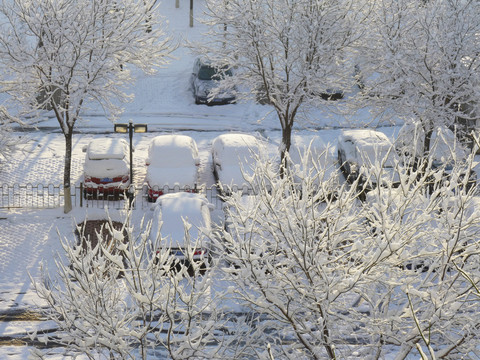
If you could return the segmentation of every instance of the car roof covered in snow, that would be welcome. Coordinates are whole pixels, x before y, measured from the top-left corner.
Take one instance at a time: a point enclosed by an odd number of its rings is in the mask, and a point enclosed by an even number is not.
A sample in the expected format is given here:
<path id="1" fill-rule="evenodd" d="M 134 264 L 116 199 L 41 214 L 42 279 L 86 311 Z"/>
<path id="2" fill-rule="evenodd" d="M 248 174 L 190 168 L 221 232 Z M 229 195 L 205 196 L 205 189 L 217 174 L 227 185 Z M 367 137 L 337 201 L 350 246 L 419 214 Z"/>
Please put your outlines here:
<path id="1" fill-rule="evenodd" d="M 319 136 L 307 137 L 302 137 L 296 136 L 292 138 L 292 144 L 289 153 L 291 164 L 294 167 L 296 175 L 303 175 L 305 174 L 300 174 L 301 170 L 305 171 L 308 169 L 303 169 L 301 165 L 303 163 L 308 166 L 315 170 L 309 174 L 314 177 L 321 166 L 325 172 L 324 177 L 320 180 L 325 180 L 332 176 L 339 177 L 337 159 L 334 153 L 334 147 L 326 143 Z"/>
<path id="2" fill-rule="evenodd" d="M 128 151 L 128 146 L 127 142 L 123 139 L 113 138 L 98 138 L 93 140 L 88 144 L 87 151 L 87 155 L 90 160 L 115 159 L 123 159 L 126 155 Z"/>
<path id="3" fill-rule="evenodd" d="M 194 139 L 186 135 L 180 135 L 172 134 L 170 135 L 162 135 L 154 137 L 151 141 L 149 146 L 148 153 L 147 163 L 159 166 L 171 167 L 194 166 L 198 160 L 198 150 Z"/>
<path id="4" fill-rule="evenodd" d="M 392 147 L 392 143 L 384 133 L 375 130 L 369 129 L 351 129 L 349 130 L 343 130 L 340 136 L 339 141 L 350 141 L 356 144 L 358 148 L 366 149 L 371 148 L 388 148 Z"/>
<path id="5" fill-rule="evenodd" d="M 241 161 L 252 159 L 252 155 L 258 154 L 260 146 L 260 141 L 255 136 L 247 134 L 237 133 L 229 133 L 220 135 L 213 140 L 212 147 L 212 151 L 217 161 L 221 162 L 223 166 L 228 160 L 229 164 L 237 164 Z"/>
<path id="6" fill-rule="evenodd" d="M 354 161 L 360 165 L 367 165 L 376 163 L 378 161 L 383 161 L 383 167 L 393 167 L 398 157 L 397 153 L 394 150 L 393 144 L 387 136 L 382 132 L 371 129 L 350 129 L 348 130 L 343 130 L 338 139 L 338 147 L 343 149 L 345 151 L 346 161 Z"/>
<path id="7" fill-rule="evenodd" d="M 451 161 L 453 156 L 460 161 L 465 159 L 467 155 L 465 150 L 457 139 L 453 131 L 445 127 L 439 126 L 433 131 L 430 146 L 430 153 L 434 160 L 445 162 Z M 423 129 L 419 123 L 405 123 L 399 131 L 395 145 L 398 151 L 402 153 L 418 156 L 422 156 L 423 152 L 425 134 Z"/>
<path id="8" fill-rule="evenodd" d="M 199 235 L 199 228 L 208 228 L 211 226 L 210 221 L 210 210 L 208 206 L 209 202 L 205 196 L 201 194 L 182 192 L 171 193 L 160 196 L 155 203 L 154 221 L 152 225 L 152 234 L 157 235 L 159 230 L 162 236 L 173 242 L 167 245 L 173 246 L 182 245 L 184 241 L 185 230 L 183 220 L 192 225 L 189 232 L 189 234 L 193 243 Z M 161 230 L 159 226 L 159 221 L 162 221 Z"/>

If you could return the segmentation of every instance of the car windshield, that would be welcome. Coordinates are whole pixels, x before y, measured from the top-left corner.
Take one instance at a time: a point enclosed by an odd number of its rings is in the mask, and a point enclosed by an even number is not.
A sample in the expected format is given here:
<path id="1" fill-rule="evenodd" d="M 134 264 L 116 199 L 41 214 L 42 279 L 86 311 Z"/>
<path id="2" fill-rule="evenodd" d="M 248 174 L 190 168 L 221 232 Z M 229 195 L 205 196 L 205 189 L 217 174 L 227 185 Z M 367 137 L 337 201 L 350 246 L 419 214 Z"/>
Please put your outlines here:
<path id="1" fill-rule="evenodd" d="M 226 76 L 224 75 L 230 76 L 232 75 L 231 70 L 227 70 L 220 72 L 219 72 L 214 68 L 210 66 L 204 65 L 205 66 L 201 66 L 201 67 L 198 74 L 198 78 L 201 80 L 217 80 L 222 79 Z"/>

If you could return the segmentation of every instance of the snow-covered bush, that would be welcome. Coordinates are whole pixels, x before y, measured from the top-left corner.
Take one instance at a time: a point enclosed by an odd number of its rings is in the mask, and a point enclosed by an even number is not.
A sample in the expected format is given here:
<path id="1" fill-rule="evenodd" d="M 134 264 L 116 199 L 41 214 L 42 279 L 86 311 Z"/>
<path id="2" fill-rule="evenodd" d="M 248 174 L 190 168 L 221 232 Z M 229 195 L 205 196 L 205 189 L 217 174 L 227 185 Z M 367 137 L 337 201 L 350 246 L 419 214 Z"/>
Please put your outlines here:
<path id="1" fill-rule="evenodd" d="M 79 242 L 62 239 L 62 245 L 66 256 L 59 256 L 56 262 L 56 275 L 43 268 L 43 281 L 35 283 L 37 293 L 50 305 L 45 315 L 57 324 L 58 331 L 52 340 L 64 346 L 68 350 L 83 354 L 90 358 L 146 359 L 147 357 L 181 359 L 196 357 L 210 358 L 212 356 L 202 353 L 215 334 L 214 328 L 221 325 L 216 316 L 216 305 L 211 295 L 212 276 L 210 269 L 201 269 L 194 261 L 191 268 L 177 268 L 173 271 L 172 261 L 174 257 L 169 255 L 168 249 L 156 253 L 151 250 L 159 248 L 149 240 L 150 224 L 141 224 L 145 231 L 136 237 L 127 217 L 123 229 L 115 230 L 110 221 L 109 231 L 114 240 L 107 246 L 98 232 L 98 245 L 92 248 L 82 232 L 79 240 L 84 246 L 78 246 Z M 123 242 L 126 233 L 128 241 Z"/>
<path id="2" fill-rule="evenodd" d="M 388 353 L 397 353 L 400 359 L 412 354 L 418 357 L 420 353 L 430 358 L 478 353 L 478 338 L 476 314 L 480 309 L 478 282 L 480 275 L 478 267 L 480 244 L 478 240 L 480 220 L 474 188 L 468 189 L 457 174 L 465 169 L 454 169 L 448 182 L 437 169 L 419 173 L 399 165 L 395 167 L 400 181 L 397 188 L 385 184 L 376 187 L 367 194 L 365 201 L 359 201 L 356 186 L 345 184 L 339 188 L 335 197 L 329 197 L 322 193 L 332 179 L 325 178 L 320 189 L 311 176 L 297 177 L 288 173 L 282 178 L 269 178 L 269 172 L 259 169 L 255 179 L 263 177 L 273 184 L 272 190 L 260 192 L 252 199 L 234 193 L 225 206 L 228 221 L 218 246 L 224 249 L 224 275 L 235 284 L 235 298 L 252 316 L 248 339 L 236 350 L 246 356 L 268 357 L 266 343 L 274 359 L 291 358 L 307 359 L 344 358 L 382 358 Z M 383 172 L 372 165 L 371 176 L 380 178 Z M 313 172 L 307 162 L 308 156 L 304 156 L 303 173 Z M 317 166 L 314 173 L 319 177 L 322 167 Z"/>

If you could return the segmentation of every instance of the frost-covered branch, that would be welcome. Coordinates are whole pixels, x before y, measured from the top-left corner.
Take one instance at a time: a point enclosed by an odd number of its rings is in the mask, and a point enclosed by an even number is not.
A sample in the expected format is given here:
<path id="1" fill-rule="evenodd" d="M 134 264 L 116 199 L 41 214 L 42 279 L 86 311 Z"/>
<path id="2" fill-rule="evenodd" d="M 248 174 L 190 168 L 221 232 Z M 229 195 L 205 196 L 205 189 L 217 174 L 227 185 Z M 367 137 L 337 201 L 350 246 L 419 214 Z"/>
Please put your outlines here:
<path id="1" fill-rule="evenodd" d="M 472 316 L 479 308 L 478 291 L 464 275 L 477 276 L 479 216 L 475 188 L 466 187 L 465 174 L 472 168 L 472 163 L 459 163 L 447 175 L 445 168 L 416 171 L 399 163 L 395 169 L 399 184 L 385 182 L 380 164 L 367 164 L 371 183 L 383 185 L 363 187 L 362 192 L 367 191 L 364 201 L 360 201 L 358 183 L 339 185 L 334 175 L 327 176 L 325 167 L 307 154 L 295 170 L 283 178 L 275 177 L 266 165 L 260 166 L 251 181 L 252 188 L 259 189 L 258 194 L 249 196 L 234 192 L 226 203 L 226 226 L 219 246 L 223 246 L 226 277 L 236 284 L 235 295 L 239 305 L 259 315 L 251 330 L 259 339 L 248 344 L 262 353 L 261 344 L 269 343 L 274 357 L 342 358 L 355 352 L 363 357 L 383 356 L 390 351 L 406 355 L 417 352 L 416 344 L 423 340 L 433 354 L 463 354 L 474 349 L 478 338 L 475 330 L 479 322 Z M 271 187 L 261 189 L 260 183 L 269 183 Z"/>

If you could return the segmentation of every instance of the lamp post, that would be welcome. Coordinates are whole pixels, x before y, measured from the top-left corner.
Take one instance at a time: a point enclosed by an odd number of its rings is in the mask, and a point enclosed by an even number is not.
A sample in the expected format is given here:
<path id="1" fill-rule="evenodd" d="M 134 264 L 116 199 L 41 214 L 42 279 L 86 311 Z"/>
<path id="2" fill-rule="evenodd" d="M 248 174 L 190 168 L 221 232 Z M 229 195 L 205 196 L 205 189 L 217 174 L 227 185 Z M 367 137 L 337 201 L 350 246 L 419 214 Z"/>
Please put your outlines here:
<path id="1" fill-rule="evenodd" d="M 143 133 L 147 132 L 147 124 L 134 124 L 131 119 L 128 124 L 123 123 L 119 124 L 114 124 L 114 132 L 121 133 L 127 133 L 128 131 L 129 137 L 129 144 L 130 166 L 130 184 L 133 185 L 133 148 L 132 141 L 134 132 L 139 133 Z M 130 205 L 132 201 L 133 196 L 133 192 L 129 191 Z"/>
<path id="2" fill-rule="evenodd" d="M 194 26 L 193 21 L 194 23 L 193 10 L 193 0 L 190 0 L 190 17 L 189 15 L 190 21 L 189 26 L 192 27 Z"/>

